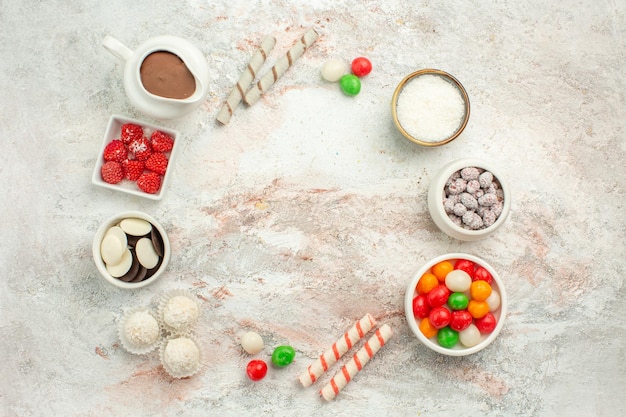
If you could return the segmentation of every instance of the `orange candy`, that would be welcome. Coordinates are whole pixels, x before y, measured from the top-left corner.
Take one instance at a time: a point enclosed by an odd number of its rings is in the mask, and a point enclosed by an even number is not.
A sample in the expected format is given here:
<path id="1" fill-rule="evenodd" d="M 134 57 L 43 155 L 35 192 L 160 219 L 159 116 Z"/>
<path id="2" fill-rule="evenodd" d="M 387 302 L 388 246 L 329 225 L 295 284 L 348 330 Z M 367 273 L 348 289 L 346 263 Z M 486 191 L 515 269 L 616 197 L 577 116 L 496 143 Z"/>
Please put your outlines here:
<path id="1" fill-rule="evenodd" d="M 429 319 L 427 317 L 423 319 L 422 319 L 419 325 L 419 328 L 422 333 L 425 337 L 429 339 L 436 336 L 439 330 L 432 326 Z"/>
<path id="2" fill-rule="evenodd" d="M 470 294 L 472 299 L 478 301 L 484 301 L 491 295 L 492 291 L 490 284 L 483 280 L 476 280 L 478 281 L 473 281 L 470 287 Z"/>
<path id="3" fill-rule="evenodd" d="M 489 305 L 484 301 L 470 300 L 467 309 L 473 318 L 479 319 L 485 316 L 489 311 Z"/>
<path id="4" fill-rule="evenodd" d="M 453 270 L 454 270 L 454 265 L 449 261 L 443 261 L 436 264 L 432 267 L 432 272 L 437 278 L 440 282 L 444 282 L 447 274 Z"/>
<path id="5" fill-rule="evenodd" d="M 416 289 L 419 294 L 425 294 L 429 292 L 439 284 L 437 277 L 431 273 L 427 272 L 420 279 L 417 284 Z"/>

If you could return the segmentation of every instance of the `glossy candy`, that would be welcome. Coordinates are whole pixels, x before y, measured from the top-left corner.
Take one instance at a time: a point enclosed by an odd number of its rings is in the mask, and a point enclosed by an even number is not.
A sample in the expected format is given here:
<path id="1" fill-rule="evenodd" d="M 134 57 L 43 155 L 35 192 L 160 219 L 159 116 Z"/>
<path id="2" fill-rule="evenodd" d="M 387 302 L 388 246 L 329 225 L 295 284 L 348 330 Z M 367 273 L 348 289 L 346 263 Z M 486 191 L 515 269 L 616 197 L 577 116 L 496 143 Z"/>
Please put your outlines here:
<path id="1" fill-rule="evenodd" d="M 370 60 L 364 57 L 358 57 L 353 60 L 351 65 L 352 73 L 358 77 L 362 77 L 368 75 L 372 70 L 372 65 Z"/>
<path id="2" fill-rule="evenodd" d="M 460 270 L 453 270 L 446 275 L 445 280 L 445 285 L 453 292 L 464 292 L 469 290 L 472 282 L 471 276 L 464 271 Z"/>
<path id="3" fill-rule="evenodd" d="M 484 301 L 469 300 L 467 309 L 470 314 L 476 319 L 484 317 L 489 311 L 489 305 Z"/>
<path id="4" fill-rule="evenodd" d="M 348 68 L 346 63 L 342 60 L 334 58 L 327 61 L 323 66 L 321 70 L 321 74 L 324 79 L 330 82 L 336 82 L 340 80 L 340 78 L 348 72 Z"/>
<path id="5" fill-rule="evenodd" d="M 426 272 L 420 279 L 417 284 L 416 289 L 419 294 L 426 294 L 436 287 L 439 283 L 438 279 L 432 273 Z"/>
<path id="6" fill-rule="evenodd" d="M 478 344 L 481 339 L 481 335 L 479 330 L 474 324 L 470 324 L 467 328 L 459 333 L 459 340 L 463 346 L 468 347 L 472 347 Z"/>
<path id="7" fill-rule="evenodd" d="M 464 330 L 472 324 L 473 318 L 470 313 L 466 310 L 459 310 L 457 311 L 453 311 L 451 315 L 451 319 L 449 325 L 450 328 L 456 331 L 460 331 Z"/>
<path id="8" fill-rule="evenodd" d="M 253 355 L 258 353 L 263 350 L 264 346 L 263 340 L 259 334 L 255 332 L 250 331 L 245 333 L 241 338 L 241 344 L 243 349 L 248 353 Z"/>
<path id="9" fill-rule="evenodd" d="M 497 324 L 497 320 L 492 313 L 488 313 L 480 319 L 475 319 L 475 324 L 478 329 L 481 333 L 491 333 L 495 328 Z"/>
<path id="10" fill-rule="evenodd" d="M 483 267 L 478 266 L 475 270 L 473 275 L 472 276 L 472 280 L 476 281 L 477 280 L 481 280 L 485 281 L 491 285 L 493 280 L 493 279 L 490 273 Z"/>
<path id="11" fill-rule="evenodd" d="M 443 261 L 436 264 L 431 268 L 432 272 L 437 278 L 440 282 L 444 282 L 448 273 L 454 270 L 454 265 L 449 261 Z"/>
<path id="12" fill-rule="evenodd" d="M 246 371 L 249 378 L 254 381 L 258 381 L 262 379 L 266 376 L 267 372 L 267 364 L 262 360 L 256 359 L 250 361 L 247 366 Z"/>
<path id="13" fill-rule="evenodd" d="M 285 345 L 279 346 L 274 349 L 271 359 L 273 364 L 278 367 L 284 367 L 292 363 L 295 357 L 296 353 L 293 347 Z"/>
<path id="14" fill-rule="evenodd" d="M 425 295 L 421 294 L 413 298 L 413 313 L 416 318 L 424 318 L 428 316 L 431 310 L 430 306 Z"/>
<path id="15" fill-rule="evenodd" d="M 452 310 L 463 310 L 467 308 L 469 301 L 468 296 L 463 293 L 455 292 L 450 295 L 447 302 L 449 306 Z"/>
<path id="16" fill-rule="evenodd" d="M 444 307 L 436 307 L 431 310 L 428 318 L 432 326 L 437 329 L 440 329 L 448 325 L 451 319 L 451 312 Z"/>
<path id="17" fill-rule="evenodd" d="M 429 339 L 437 335 L 438 331 L 438 329 L 433 326 L 430 321 L 428 317 L 426 317 L 420 321 L 419 328 L 423 335 L 428 339 Z"/>
<path id="18" fill-rule="evenodd" d="M 478 301 L 484 301 L 491 295 L 492 291 L 490 284 L 483 280 L 478 280 L 471 283 L 470 289 L 470 294 L 472 299 Z"/>
<path id="19" fill-rule="evenodd" d="M 474 273 L 475 266 L 474 262 L 468 260 L 460 259 L 461 260 L 457 260 L 454 266 L 454 269 L 466 271 L 465 272 L 472 277 Z"/>
<path id="20" fill-rule="evenodd" d="M 341 90 L 347 95 L 351 96 L 355 96 L 360 93 L 361 87 L 361 82 L 359 78 L 355 75 L 351 74 L 347 74 L 343 76 L 339 79 Z"/>
<path id="21" fill-rule="evenodd" d="M 459 339 L 459 333 L 449 327 L 445 327 L 440 329 L 437 335 L 437 339 L 439 343 L 442 347 L 451 348 L 456 345 Z"/>
<path id="22" fill-rule="evenodd" d="M 495 291 L 492 291 L 491 295 L 485 300 L 489 306 L 489 311 L 492 312 L 496 311 L 500 306 L 501 302 L 501 299 L 499 293 Z"/>
<path id="23" fill-rule="evenodd" d="M 450 291 L 446 285 L 440 284 L 431 290 L 426 296 L 428 303 L 431 307 L 438 307 L 444 305 L 447 301 L 450 295 Z"/>
<path id="24" fill-rule="evenodd" d="M 436 337 L 440 346 L 448 348 L 452 348 L 458 343 L 467 348 L 477 345 L 482 339 L 481 334 L 489 333 L 495 330 L 498 320 L 493 313 L 500 308 L 501 302 L 499 293 L 491 287 L 493 279 L 490 273 L 484 268 L 469 260 L 459 259 L 439 262 L 421 277 L 416 286 L 417 295 L 413 298 L 413 313 L 419 324 L 420 331 L 429 339 Z"/>

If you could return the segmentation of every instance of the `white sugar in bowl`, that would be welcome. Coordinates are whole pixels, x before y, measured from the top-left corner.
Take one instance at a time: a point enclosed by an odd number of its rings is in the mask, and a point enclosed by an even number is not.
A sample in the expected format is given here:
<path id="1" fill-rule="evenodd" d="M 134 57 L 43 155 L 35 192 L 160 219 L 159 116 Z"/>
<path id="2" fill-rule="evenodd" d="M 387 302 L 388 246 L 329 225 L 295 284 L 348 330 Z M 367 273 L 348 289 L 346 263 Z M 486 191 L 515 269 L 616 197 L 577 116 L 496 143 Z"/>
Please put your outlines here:
<path id="1" fill-rule="evenodd" d="M 469 120 L 470 112 L 470 100 L 464 87 L 457 79 L 448 73 L 437 69 L 423 69 L 412 73 L 407 76 L 399 83 L 394 92 L 391 104 L 393 121 L 399 132 L 407 139 L 422 146 L 429 147 L 441 146 L 454 140 L 463 132 Z"/>

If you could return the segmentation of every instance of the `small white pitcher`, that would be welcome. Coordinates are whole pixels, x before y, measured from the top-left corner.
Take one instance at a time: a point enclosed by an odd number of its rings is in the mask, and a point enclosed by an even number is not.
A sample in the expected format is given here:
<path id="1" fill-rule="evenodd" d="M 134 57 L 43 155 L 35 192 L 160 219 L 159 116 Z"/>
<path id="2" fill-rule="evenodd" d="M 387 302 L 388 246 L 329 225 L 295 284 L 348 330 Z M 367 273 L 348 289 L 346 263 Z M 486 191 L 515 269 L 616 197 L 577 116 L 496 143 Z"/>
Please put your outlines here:
<path id="1" fill-rule="evenodd" d="M 154 37 L 147 40 L 133 51 L 116 39 L 108 35 L 103 38 L 103 45 L 107 50 L 124 63 L 124 87 L 131 104 L 143 113 L 158 120 L 167 120 L 176 119 L 188 114 L 198 108 L 206 98 L 209 91 L 209 74 L 207 61 L 199 49 L 184 39 L 168 35 Z M 140 72 L 141 66 L 146 57 L 153 53 L 162 51 L 177 55 L 184 63 L 195 79 L 196 87 L 195 91 L 189 98 L 177 99 L 158 96 L 147 91 L 142 82 Z"/>

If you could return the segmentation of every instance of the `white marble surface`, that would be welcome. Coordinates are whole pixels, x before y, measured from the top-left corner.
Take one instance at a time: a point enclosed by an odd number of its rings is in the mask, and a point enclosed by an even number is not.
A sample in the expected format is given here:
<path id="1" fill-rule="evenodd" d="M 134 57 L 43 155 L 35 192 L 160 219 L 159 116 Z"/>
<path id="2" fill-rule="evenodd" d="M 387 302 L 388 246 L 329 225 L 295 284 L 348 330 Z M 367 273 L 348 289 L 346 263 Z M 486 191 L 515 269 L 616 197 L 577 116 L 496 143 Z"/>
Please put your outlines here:
<path id="1" fill-rule="evenodd" d="M 0 414 L 4 416 L 231 416 L 235 415 L 424 416 L 617 416 L 626 414 L 626 341 L 624 272 L 626 225 L 624 214 L 626 87 L 626 2 L 606 0 L 452 2 L 412 1 L 154 1 L 24 1 L 0 1 L 1 181 L 0 316 Z M 127 103 L 121 79 L 122 66 L 99 45 L 105 34 L 111 34 L 132 48 L 153 35 L 172 34 L 188 38 L 201 48 L 210 64 L 211 92 L 204 106 L 185 119 L 167 124 L 184 132 L 183 145 L 164 199 L 158 203 L 93 187 L 90 178 L 108 119 L 113 112 L 143 118 Z M 446 358 L 428 350 L 411 335 L 403 315 L 403 294 L 411 275 L 427 258 L 458 250 L 486 258 L 505 278 L 511 306 L 503 333 L 487 350 L 467 358 Z M 431 176 L 443 164 L 466 155 L 497 163 L 509 178 L 514 200 L 507 224 L 490 239 L 466 244 L 446 237 L 435 226 L 427 213 L 426 192 Z M 116 320 L 125 308 L 151 304 L 163 290 L 186 287 L 198 295 L 205 313 L 199 328 L 206 358 L 202 372 L 188 381 L 167 378 L 155 355 L 140 358 L 124 352 L 116 338 Z M 122 210 L 142 210 L 158 218 L 169 231 L 174 254 L 166 276 L 155 285 L 136 292 L 119 291 L 99 278 L 91 257 L 91 240 L 100 222 Z M 466 86 L 472 102 L 472 116 L 463 136 L 443 148 L 423 149 L 404 140 L 392 127 L 389 102 L 396 84 L 408 73 L 429 66 L 453 73 Z M 327 403 L 316 394 L 321 385 L 303 390 L 295 377 L 366 311 L 395 330 L 394 338 L 333 402 Z M 216 113 L 264 34 L 278 38 L 268 66 L 310 27 L 319 31 L 320 39 L 254 107 L 240 107 L 228 127 L 215 124 Z M 237 341 L 244 330 L 255 330 L 266 339 L 265 360 L 275 345 L 288 343 L 297 350 L 296 362 L 254 384 L 244 376 L 247 360 Z M 358 96 L 351 99 L 320 78 L 320 68 L 330 56 L 349 60 L 363 54 L 375 65 Z"/>

